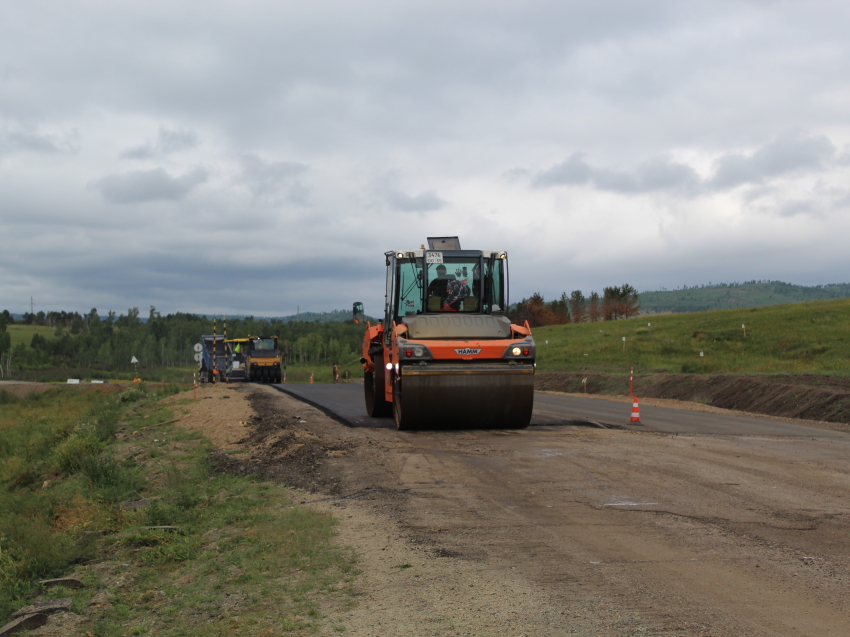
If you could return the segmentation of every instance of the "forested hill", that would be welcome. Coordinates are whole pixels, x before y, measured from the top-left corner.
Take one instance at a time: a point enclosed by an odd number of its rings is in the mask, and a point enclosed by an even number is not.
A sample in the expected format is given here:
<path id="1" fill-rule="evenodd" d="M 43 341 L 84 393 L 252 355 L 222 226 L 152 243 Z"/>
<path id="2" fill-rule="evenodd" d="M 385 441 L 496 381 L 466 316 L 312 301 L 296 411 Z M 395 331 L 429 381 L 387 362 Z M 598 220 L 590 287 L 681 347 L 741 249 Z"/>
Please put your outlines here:
<path id="1" fill-rule="evenodd" d="M 690 312 L 763 306 L 843 298 L 850 298 L 850 283 L 820 285 L 808 287 L 776 281 L 748 281 L 743 283 L 704 285 L 671 290 L 649 291 L 640 292 L 641 310 L 643 314 L 674 312 Z"/>
<path id="2" fill-rule="evenodd" d="M 227 318 L 232 319 L 246 319 L 250 318 L 258 320 L 264 320 L 278 322 L 291 322 L 299 320 L 303 322 L 321 323 L 350 321 L 352 317 L 352 312 L 349 308 L 348 310 L 336 310 L 320 313 L 307 311 L 291 315 L 279 317 L 255 317 L 247 315 L 228 315 Z M 21 314 L 11 313 L 10 316 L 16 321 L 32 324 L 40 324 L 38 314 L 33 314 L 31 319 L 29 314 Z M 221 320 L 222 315 L 215 314 L 199 315 L 198 316 L 209 319 L 216 318 Z M 148 319 L 140 315 L 139 320 L 145 323 Z M 46 316 L 43 312 L 41 319 Z M 365 318 L 369 320 L 370 316 Z M 49 322 L 46 324 L 53 324 Z"/>

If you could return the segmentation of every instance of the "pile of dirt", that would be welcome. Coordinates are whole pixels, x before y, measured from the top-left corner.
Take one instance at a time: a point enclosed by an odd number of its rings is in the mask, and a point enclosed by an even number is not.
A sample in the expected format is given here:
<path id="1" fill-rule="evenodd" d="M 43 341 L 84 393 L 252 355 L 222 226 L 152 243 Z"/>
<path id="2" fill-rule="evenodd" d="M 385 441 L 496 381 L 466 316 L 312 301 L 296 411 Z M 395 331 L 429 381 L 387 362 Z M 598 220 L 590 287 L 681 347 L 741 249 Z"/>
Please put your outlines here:
<path id="1" fill-rule="evenodd" d="M 841 423 L 850 423 L 850 379 L 815 375 L 796 375 L 686 374 L 650 374 L 634 377 L 633 394 L 641 397 L 671 399 L 701 403 L 723 408 L 772 416 Z M 629 376 L 564 372 L 540 372 L 535 377 L 535 390 L 583 393 L 583 379 L 587 379 L 587 394 L 629 395 Z"/>
<path id="2" fill-rule="evenodd" d="M 325 459 L 345 454 L 348 448 L 344 441 L 330 442 L 322 439 L 302 425 L 308 424 L 303 413 L 284 413 L 279 410 L 277 396 L 267 391 L 253 391 L 246 396 L 253 412 L 246 424 L 244 435 L 236 444 L 250 450 L 250 458 L 239 457 L 231 453 L 214 452 L 212 459 L 216 472 L 248 475 L 258 475 L 264 479 L 279 480 L 292 487 L 332 494 L 338 493 L 340 489 L 339 480 L 333 475 L 321 470 Z"/>

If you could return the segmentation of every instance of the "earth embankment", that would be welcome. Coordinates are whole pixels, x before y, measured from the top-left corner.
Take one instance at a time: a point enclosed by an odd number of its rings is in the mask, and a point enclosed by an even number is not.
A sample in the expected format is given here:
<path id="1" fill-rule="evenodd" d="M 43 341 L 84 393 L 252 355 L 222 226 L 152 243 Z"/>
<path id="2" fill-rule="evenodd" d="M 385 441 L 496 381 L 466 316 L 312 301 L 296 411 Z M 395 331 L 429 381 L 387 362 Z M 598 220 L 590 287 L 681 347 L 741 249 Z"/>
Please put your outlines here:
<path id="1" fill-rule="evenodd" d="M 843 423 L 850 423 L 850 378 L 810 375 L 785 375 L 701 374 L 648 374 L 634 377 L 633 394 L 641 397 L 671 399 L 702 403 L 722 408 L 780 417 Z M 629 395 L 629 377 L 625 375 L 592 374 L 577 372 L 538 372 L 535 381 L 535 390 L 574 393 L 584 392 L 583 379 L 587 379 L 587 394 Z"/>

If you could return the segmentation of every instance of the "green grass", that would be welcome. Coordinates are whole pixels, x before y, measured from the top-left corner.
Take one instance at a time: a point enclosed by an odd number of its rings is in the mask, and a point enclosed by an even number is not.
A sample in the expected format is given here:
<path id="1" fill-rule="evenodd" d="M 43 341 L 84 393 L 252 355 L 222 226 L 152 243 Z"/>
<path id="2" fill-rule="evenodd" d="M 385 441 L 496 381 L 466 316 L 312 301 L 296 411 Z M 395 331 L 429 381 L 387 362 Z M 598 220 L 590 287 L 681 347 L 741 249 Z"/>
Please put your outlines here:
<path id="1" fill-rule="evenodd" d="M 670 372 L 701 373 L 717 372 L 734 373 L 825 373 L 839 375 L 850 375 L 850 298 L 736 310 L 723 310 L 697 313 L 645 316 L 621 321 L 574 324 L 533 329 L 538 349 L 538 371 L 585 371 L 605 373 L 627 373 L 632 365 L 637 371 L 664 370 Z M 746 336 L 741 325 L 746 325 Z"/>
<path id="2" fill-rule="evenodd" d="M 46 339 L 53 340 L 55 333 L 55 328 L 46 326 L 18 325 L 7 325 L 6 330 L 10 335 L 12 348 L 20 342 L 27 346 L 30 346 L 34 334 L 39 334 Z"/>
<path id="3" fill-rule="evenodd" d="M 50 589 L 46 598 L 72 597 L 72 611 L 92 617 L 94 635 L 212 635 L 305 634 L 315 632 L 324 622 L 327 609 L 350 607 L 355 601 L 353 554 L 333 545 L 335 521 L 330 515 L 293 505 L 289 492 L 283 485 L 260 481 L 251 476 L 217 475 L 208 464 L 210 443 L 198 434 L 169 423 L 192 399 L 164 406 L 157 401 L 177 391 L 175 386 L 135 385 L 124 389 L 60 387 L 22 398 L 0 392 L 0 465 L 3 481 L 0 502 L 0 624 L 13 611 L 30 603 L 37 579 L 73 574 L 88 585 L 83 589 Z M 104 589 L 111 593 L 106 604 L 89 607 L 89 603 Z M 95 559 L 90 566 L 73 566 L 78 559 Z M 130 577 L 128 586 L 116 584 L 121 575 Z M 121 506 L 128 502 L 144 502 L 136 507 Z M 141 430 L 141 438 L 128 435 Z"/>
<path id="4" fill-rule="evenodd" d="M 52 383 L 65 383 L 69 377 L 85 381 L 96 380 L 104 380 L 116 382 L 131 382 L 134 378 L 136 373 L 132 369 L 124 370 L 109 370 L 85 368 L 42 367 L 44 368 L 25 368 L 21 370 L 14 370 L 13 379 L 18 380 Z M 157 367 L 140 369 L 138 375 L 143 381 L 151 383 L 171 383 L 188 385 L 192 383 L 194 373 L 198 368 L 190 367 Z"/>

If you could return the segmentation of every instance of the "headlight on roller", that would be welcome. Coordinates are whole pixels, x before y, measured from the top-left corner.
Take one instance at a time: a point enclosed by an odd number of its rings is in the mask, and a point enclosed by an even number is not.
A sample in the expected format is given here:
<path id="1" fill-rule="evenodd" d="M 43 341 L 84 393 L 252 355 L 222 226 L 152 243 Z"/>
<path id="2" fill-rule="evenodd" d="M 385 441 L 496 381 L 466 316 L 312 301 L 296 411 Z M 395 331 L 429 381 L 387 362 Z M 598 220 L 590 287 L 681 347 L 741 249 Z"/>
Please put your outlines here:
<path id="1" fill-rule="evenodd" d="M 520 356 L 522 352 L 521 348 L 514 346 L 511 351 L 512 355 L 516 356 Z"/>

